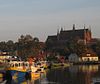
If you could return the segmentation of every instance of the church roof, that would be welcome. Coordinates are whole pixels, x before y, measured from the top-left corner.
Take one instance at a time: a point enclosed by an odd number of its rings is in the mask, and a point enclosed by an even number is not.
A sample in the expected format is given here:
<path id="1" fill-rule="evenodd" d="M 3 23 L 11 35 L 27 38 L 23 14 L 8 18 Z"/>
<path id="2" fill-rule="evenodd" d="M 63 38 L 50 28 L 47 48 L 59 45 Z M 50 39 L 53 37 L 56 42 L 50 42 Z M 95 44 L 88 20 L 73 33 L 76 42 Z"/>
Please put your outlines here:
<path id="1" fill-rule="evenodd" d="M 46 40 L 50 40 L 49 39 L 53 41 L 56 41 L 57 39 L 57 35 L 52 35 L 54 36 L 48 36 L 48 39 Z"/>
<path id="2" fill-rule="evenodd" d="M 79 29 L 77 30 L 69 30 L 65 31 L 67 30 L 63 31 L 60 31 L 59 38 L 65 40 L 63 39 L 68 39 L 76 37 L 78 37 L 82 39 L 84 38 L 84 34 L 86 30 L 87 33 L 88 29 Z"/>
<path id="3" fill-rule="evenodd" d="M 89 31 L 91 34 L 91 31 L 88 30 L 90 29 L 81 29 L 67 30 L 63 30 L 63 29 L 58 33 L 57 34 L 57 35 L 48 36 L 47 41 L 49 40 L 50 41 L 58 41 L 59 39 L 59 43 L 61 41 L 67 41 L 73 39 L 84 39 L 85 37 L 85 32 L 89 33 Z"/>

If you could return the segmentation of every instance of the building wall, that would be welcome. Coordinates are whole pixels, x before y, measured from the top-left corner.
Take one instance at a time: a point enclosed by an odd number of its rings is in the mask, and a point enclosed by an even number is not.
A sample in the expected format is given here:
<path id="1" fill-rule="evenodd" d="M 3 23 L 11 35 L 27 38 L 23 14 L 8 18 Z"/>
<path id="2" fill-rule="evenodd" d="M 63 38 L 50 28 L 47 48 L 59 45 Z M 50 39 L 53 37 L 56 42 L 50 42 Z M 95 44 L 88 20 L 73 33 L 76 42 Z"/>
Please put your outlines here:
<path id="1" fill-rule="evenodd" d="M 82 57 L 82 61 L 98 61 L 98 57 Z"/>
<path id="2" fill-rule="evenodd" d="M 59 48 L 60 45 L 60 49 L 61 48 L 66 45 L 67 42 L 76 41 L 74 42 L 80 43 L 84 43 L 85 44 L 90 42 L 92 38 L 91 34 L 91 30 L 87 29 L 75 29 L 74 27 L 74 30 L 61 30 L 61 31 L 56 34 L 58 35 L 48 36 L 48 37 L 46 41 L 46 45 L 48 46 L 48 49 L 52 49 L 50 50 Z"/>
<path id="3" fill-rule="evenodd" d="M 84 37 L 86 38 L 84 38 L 86 41 L 86 43 L 90 42 L 92 38 L 91 31 L 89 29 L 84 33 Z"/>
<path id="4" fill-rule="evenodd" d="M 77 54 L 71 54 L 71 56 L 70 54 L 68 58 L 69 62 L 79 62 L 79 56 L 78 58 Z"/>

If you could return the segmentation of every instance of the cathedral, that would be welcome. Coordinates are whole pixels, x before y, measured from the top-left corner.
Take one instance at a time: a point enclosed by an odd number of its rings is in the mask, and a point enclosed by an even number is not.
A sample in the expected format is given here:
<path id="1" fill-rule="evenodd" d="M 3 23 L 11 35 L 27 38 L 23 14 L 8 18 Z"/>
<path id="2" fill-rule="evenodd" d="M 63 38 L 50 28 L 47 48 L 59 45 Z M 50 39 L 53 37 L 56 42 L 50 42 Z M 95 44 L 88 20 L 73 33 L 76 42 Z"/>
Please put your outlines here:
<path id="1" fill-rule="evenodd" d="M 73 26 L 72 30 L 63 30 L 63 29 L 62 27 L 60 31 L 58 30 L 56 35 L 48 36 L 46 41 L 46 45 L 50 47 L 52 49 L 59 48 L 63 48 L 66 44 L 67 42 L 74 41 L 78 43 L 82 43 L 86 44 L 90 42 L 92 38 L 92 36 L 91 29 L 87 28 L 85 28 L 85 25 L 83 29 L 77 29 L 75 28 L 75 24 L 73 24 Z"/>

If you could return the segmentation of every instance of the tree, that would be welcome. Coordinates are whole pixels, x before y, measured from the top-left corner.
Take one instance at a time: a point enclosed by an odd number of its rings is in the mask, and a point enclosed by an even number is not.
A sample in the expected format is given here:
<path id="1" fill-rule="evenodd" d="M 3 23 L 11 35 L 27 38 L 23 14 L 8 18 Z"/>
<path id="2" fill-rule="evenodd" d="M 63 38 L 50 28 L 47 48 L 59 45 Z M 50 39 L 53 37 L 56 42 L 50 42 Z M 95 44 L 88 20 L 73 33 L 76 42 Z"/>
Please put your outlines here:
<path id="1" fill-rule="evenodd" d="M 15 50 L 14 42 L 12 40 L 8 40 L 10 41 L 6 42 L 7 47 L 7 51 L 11 54 L 9 55 L 16 55 L 14 54 Z"/>
<path id="2" fill-rule="evenodd" d="M 92 48 L 94 52 L 96 52 L 100 59 L 100 41 L 97 41 L 97 43 L 92 45 L 91 48 Z"/>
<path id="3" fill-rule="evenodd" d="M 34 37 L 33 41 L 35 42 L 39 42 L 39 39 L 36 37 Z"/>
<path id="4" fill-rule="evenodd" d="M 66 50 L 70 53 L 75 53 L 79 55 L 85 52 L 86 52 L 87 46 L 86 44 L 85 46 L 85 44 L 81 42 L 82 43 L 78 43 L 77 40 L 73 39 L 74 40 L 70 40 L 70 41 L 66 43 L 66 47 L 69 48 Z"/>
<path id="5" fill-rule="evenodd" d="M 17 49 L 20 56 L 22 56 L 22 58 L 26 58 L 32 56 L 30 57 L 34 57 L 38 55 L 40 50 L 41 50 L 41 48 L 39 40 L 37 37 L 34 37 L 34 38 L 30 35 L 24 35 L 26 36 L 23 35 L 22 34 L 18 40 L 18 43 L 16 43 L 17 45 Z"/>
<path id="6" fill-rule="evenodd" d="M 3 51 L 7 51 L 7 49 L 8 51 L 7 46 L 5 41 L 1 41 L 3 42 L 0 42 L 0 50 Z"/>

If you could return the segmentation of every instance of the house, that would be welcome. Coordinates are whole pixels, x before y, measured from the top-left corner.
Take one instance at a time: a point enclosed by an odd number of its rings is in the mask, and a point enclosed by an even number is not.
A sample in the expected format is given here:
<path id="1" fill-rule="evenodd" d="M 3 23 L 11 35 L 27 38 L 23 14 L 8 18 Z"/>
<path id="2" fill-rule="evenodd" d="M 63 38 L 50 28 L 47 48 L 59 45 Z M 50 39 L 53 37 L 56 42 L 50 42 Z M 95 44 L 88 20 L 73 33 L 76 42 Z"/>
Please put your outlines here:
<path id="1" fill-rule="evenodd" d="M 82 53 L 82 54 L 78 56 L 78 55 L 74 53 L 69 55 L 69 56 L 68 58 L 69 62 L 76 63 L 88 63 L 86 62 L 91 63 L 98 63 L 99 62 L 99 58 L 94 52 L 90 52 L 86 51 L 88 52 Z"/>
<path id="2" fill-rule="evenodd" d="M 98 62 L 99 60 L 98 56 L 94 53 L 83 53 L 80 57 L 81 61 L 84 62 Z"/>
<path id="3" fill-rule="evenodd" d="M 68 58 L 69 62 L 76 63 L 80 61 L 80 60 L 79 56 L 75 53 L 71 53 L 73 54 L 70 54 Z"/>

